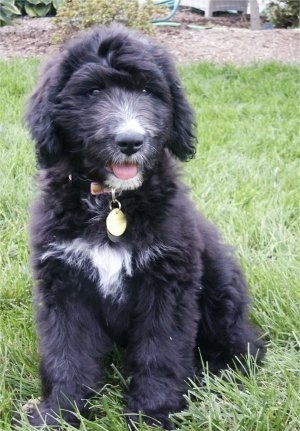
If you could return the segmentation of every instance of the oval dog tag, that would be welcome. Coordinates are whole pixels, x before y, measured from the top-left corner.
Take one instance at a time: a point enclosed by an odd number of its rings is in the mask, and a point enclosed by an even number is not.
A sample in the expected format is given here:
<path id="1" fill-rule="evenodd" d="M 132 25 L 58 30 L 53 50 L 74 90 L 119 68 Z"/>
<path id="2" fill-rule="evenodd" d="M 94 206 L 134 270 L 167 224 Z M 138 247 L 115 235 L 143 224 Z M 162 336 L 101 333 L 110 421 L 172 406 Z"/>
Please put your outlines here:
<path id="1" fill-rule="evenodd" d="M 125 232 L 127 225 L 127 221 L 124 213 L 118 208 L 113 208 L 108 215 L 106 220 L 106 224 L 107 230 L 110 235 L 114 237 L 120 237 Z"/>

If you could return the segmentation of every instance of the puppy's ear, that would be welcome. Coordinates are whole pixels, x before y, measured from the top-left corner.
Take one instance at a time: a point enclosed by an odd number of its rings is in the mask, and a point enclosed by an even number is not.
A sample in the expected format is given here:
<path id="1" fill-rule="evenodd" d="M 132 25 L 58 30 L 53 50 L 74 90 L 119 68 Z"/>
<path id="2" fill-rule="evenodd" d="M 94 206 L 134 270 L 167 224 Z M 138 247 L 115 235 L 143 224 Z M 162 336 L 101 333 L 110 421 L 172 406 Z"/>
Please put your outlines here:
<path id="1" fill-rule="evenodd" d="M 171 96 L 172 112 L 172 127 L 171 136 L 168 147 L 173 154 L 182 161 L 185 161 L 191 158 L 195 155 L 196 147 L 195 149 L 196 139 L 194 133 L 195 123 L 193 111 L 187 100 L 179 78 L 174 66 L 167 52 L 162 47 L 156 46 L 154 48 L 154 56 L 158 65 L 168 84 Z"/>
<path id="2" fill-rule="evenodd" d="M 193 112 L 187 100 L 176 72 L 173 70 L 170 83 L 170 89 L 173 106 L 173 129 L 171 135 L 171 139 L 169 144 L 169 148 L 173 154 L 181 160 L 185 161 L 193 157 L 196 151 L 195 145 L 196 139 L 194 133 L 194 126 L 195 124 Z"/>
<path id="3" fill-rule="evenodd" d="M 25 116 L 25 122 L 30 131 L 35 143 L 38 166 L 41 168 L 47 168 L 53 166 L 60 158 L 62 149 L 55 129 L 53 124 L 52 117 L 55 99 L 61 88 L 61 82 L 62 78 L 59 75 L 60 63 L 54 62 L 48 63 L 42 72 L 37 86 L 28 101 L 27 110 Z"/>

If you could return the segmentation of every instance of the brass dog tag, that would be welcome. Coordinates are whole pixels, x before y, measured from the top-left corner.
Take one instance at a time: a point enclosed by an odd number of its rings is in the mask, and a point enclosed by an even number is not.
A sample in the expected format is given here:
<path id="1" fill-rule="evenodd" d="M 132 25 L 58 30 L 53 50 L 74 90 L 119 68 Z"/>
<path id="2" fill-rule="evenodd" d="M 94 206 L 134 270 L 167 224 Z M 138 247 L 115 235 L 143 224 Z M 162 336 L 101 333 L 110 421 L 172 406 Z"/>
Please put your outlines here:
<path id="1" fill-rule="evenodd" d="M 109 237 L 113 242 L 118 241 L 119 237 L 123 235 L 126 229 L 127 225 L 127 221 L 125 215 L 121 210 L 120 208 L 115 208 L 111 210 L 106 219 L 106 223 L 107 231 L 109 235 Z"/>

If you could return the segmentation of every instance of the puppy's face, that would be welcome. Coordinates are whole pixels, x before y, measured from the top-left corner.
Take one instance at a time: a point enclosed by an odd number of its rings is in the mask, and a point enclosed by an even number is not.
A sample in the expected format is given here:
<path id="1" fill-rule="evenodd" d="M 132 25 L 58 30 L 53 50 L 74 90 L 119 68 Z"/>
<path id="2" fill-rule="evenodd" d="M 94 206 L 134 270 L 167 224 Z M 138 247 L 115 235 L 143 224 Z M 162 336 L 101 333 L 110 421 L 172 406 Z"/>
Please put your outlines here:
<path id="1" fill-rule="evenodd" d="M 193 117 L 191 109 L 186 100 L 176 73 L 164 50 L 139 34 L 118 26 L 113 26 L 95 31 L 76 41 L 59 57 L 47 65 L 36 90 L 31 98 L 27 115 L 27 123 L 35 140 L 39 165 L 43 168 L 48 168 L 64 160 L 72 171 L 86 176 L 116 189 L 125 190 L 138 188 L 151 170 L 154 170 L 164 151 L 169 151 L 177 158 L 185 160 L 194 154 Z"/>
<path id="2" fill-rule="evenodd" d="M 109 187 L 121 190 L 135 189 L 141 185 L 148 171 L 154 169 L 170 138 L 172 123 L 171 97 L 168 84 L 164 76 L 155 69 L 155 64 L 149 61 L 150 71 L 139 70 L 138 64 L 133 73 L 115 68 L 105 62 L 106 58 L 99 57 L 98 62 L 83 64 L 74 72 L 56 99 L 56 106 L 52 116 L 58 132 L 64 143 L 66 151 L 73 167 L 91 178 L 95 178 Z"/>

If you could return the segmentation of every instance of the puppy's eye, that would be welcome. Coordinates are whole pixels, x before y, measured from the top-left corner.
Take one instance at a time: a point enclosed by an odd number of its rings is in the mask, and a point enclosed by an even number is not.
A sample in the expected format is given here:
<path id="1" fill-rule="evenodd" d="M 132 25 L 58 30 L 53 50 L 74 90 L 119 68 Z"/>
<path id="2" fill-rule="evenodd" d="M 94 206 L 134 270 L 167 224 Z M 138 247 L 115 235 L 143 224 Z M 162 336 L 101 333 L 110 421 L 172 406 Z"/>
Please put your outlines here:
<path id="1" fill-rule="evenodd" d="M 150 94 L 150 90 L 146 87 L 142 89 L 142 93 L 145 94 Z"/>
<path id="2" fill-rule="evenodd" d="M 93 89 L 89 90 L 89 94 L 94 96 L 95 95 L 99 95 L 101 93 L 102 89 L 100 88 L 91 88 Z"/>

